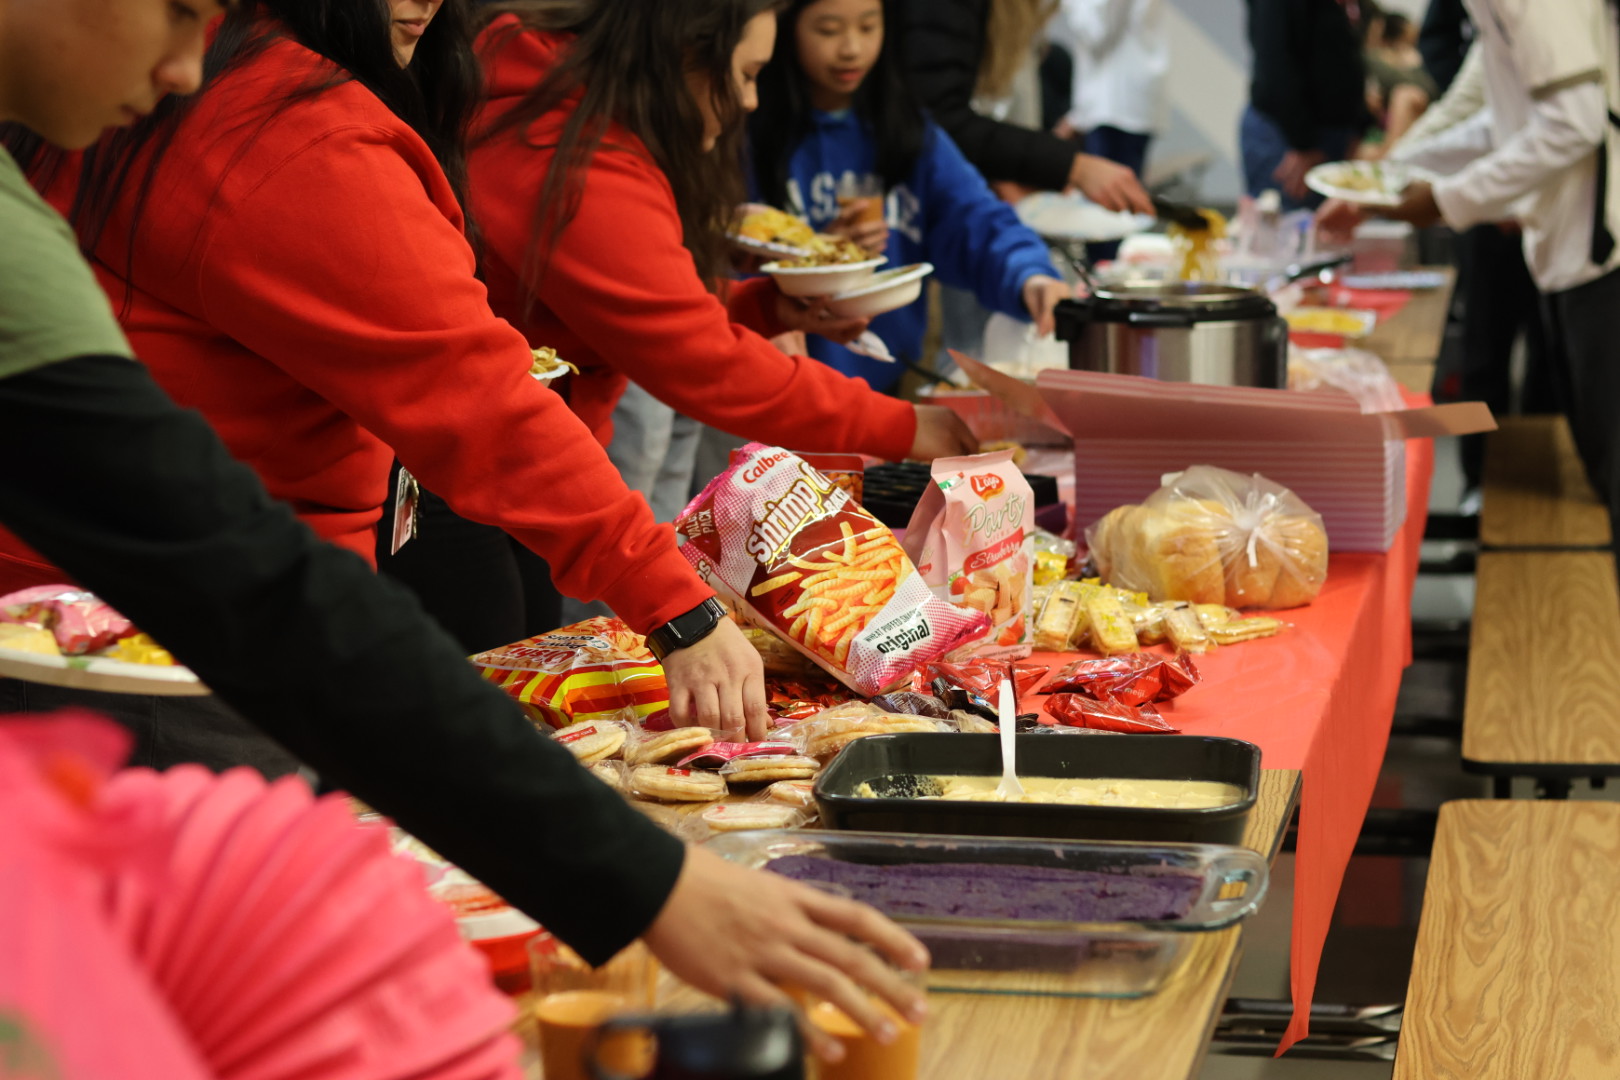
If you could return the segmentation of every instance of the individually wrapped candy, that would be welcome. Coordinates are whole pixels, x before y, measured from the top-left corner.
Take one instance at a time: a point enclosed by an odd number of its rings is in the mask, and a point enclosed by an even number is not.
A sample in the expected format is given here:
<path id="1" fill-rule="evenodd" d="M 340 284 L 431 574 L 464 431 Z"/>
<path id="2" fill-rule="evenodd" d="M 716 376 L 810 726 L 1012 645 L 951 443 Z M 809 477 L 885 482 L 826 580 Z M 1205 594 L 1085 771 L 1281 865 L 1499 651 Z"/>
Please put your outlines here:
<path id="1" fill-rule="evenodd" d="M 1118 507 L 1086 530 L 1087 545 L 1102 577 L 1115 587 L 1146 592 L 1151 600 L 1217 604 L 1238 608 L 1288 608 L 1310 603 L 1320 591 L 1328 570 L 1328 542 L 1320 516 L 1291 491 L 1258 475 L 1247 476 L 1210 466 L 1196 466 L 1173 476 L 1141 505 Z"/>
<path id="2" fill-rule="evenodd" d="M 1175 733 L 1179 730 L 1166 722 L 1151 704 L 1133 707 L 1112 699 L 1100 700 L 1078 692 L 1052 695 L 1047 704 L 1048 712 L 1062 723 L 1070 726 L 1126 733 L 1148 734 L 1155 733 Z"/>
<path id="3" fill-rule="evenodd" d="M 872 699 L 873 704 L 886 712 L 922 716 L 938 719 L 945 719 L 949 713 L 949 709 L 942 699 L 931 694 L 909 691 L 898 691 L 893 693 L 878 696 Z"/>
<path id="4" fill-rule="evenodd" d="M 1045 664 L 1029 661 L 1011 661 L 976 658 L 961 662 L 936 661 L 920 665 L 913 679 L 920 693 L 923 688 L 932 689 L 934 679 L 944 679 L 950 687 L 965 690 L 986 699 L 996 699 L 1000 683 L 1010 675 L 1014 681 L 1016 695 L 1021 696 L 1033 692 L 1049 671 Z"/>
<path id="5" fill-rule="evenodd" d="M 598 617 L 473 656 L 472 661 L 485 679 L 501 687 L 528 712 L 532 720 L 545 727 L 560 728 L 580 721 L 613 719 L 625 709 L 642 719 L 668 710 L 669 696 L 662 666 L 645 646 L 644 639 L 616 617 Z"/>
<path id="6" fill-rule="evenodd" d="M 38 627 L 51 631 L 61 652 L 70 656 L 84 655 L 104 648 L 136 632 L 130 621 L 90 592 L 69 585 L 44 585 L 21 590 L 0 598 L 0 621 Z"/>
<path id="7" fill-rule="evenodd" d="M 1110 657 L 1081 659 L 1067 664 L 1041 691 L 1050 694 L 1081 693 L 1099 699 L 1110 699 L 1132 707 L 1171 700 L 1183 694 L 1201 679 L 1190 657 L 1185 654 L 1168 657 L 1152 653 L 1140 652 Z"/>

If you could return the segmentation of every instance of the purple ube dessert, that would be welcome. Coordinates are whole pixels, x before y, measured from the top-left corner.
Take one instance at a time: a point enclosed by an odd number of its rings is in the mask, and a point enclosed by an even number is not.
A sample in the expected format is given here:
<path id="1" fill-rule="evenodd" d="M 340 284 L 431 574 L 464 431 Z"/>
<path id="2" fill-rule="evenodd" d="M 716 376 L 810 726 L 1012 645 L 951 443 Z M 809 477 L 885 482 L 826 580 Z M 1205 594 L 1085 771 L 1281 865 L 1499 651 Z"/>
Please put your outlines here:
<path id="1" fill-rule="evenodd" d="M 1031 921 L 1084 922 L 1150 921 L 1179 918 L 1192 908 L 1202 886 L 1200 877 L 1158 867 L 1106 872 L 998 864 L 864 864 L 811 856 L 786 856 L 772 860 L 767 868 L 796 880 L 827 882 L 848 888 L 855 897 L 896 918 L 954 918 Z"/>

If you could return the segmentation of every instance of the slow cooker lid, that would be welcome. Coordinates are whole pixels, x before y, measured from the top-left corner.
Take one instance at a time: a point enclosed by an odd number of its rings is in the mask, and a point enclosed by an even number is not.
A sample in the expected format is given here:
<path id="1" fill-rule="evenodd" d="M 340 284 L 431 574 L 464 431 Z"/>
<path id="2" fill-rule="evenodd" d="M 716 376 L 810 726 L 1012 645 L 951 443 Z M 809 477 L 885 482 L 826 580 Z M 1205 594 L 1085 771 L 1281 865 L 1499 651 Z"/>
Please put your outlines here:
<path id="1" fill-rule="evenodd" d="M 1110 285 L 1097 289 L 1090 300 L 1092 318 L 1107 318 L 1111 313 L 1126 317 L 1133 312 L 1173 312 L 1186 315 L 1195 321 L 1274 317 L 1276 308 L 1262 292 L 1236 285 L 1210 282 L 1137 282 Z"/>

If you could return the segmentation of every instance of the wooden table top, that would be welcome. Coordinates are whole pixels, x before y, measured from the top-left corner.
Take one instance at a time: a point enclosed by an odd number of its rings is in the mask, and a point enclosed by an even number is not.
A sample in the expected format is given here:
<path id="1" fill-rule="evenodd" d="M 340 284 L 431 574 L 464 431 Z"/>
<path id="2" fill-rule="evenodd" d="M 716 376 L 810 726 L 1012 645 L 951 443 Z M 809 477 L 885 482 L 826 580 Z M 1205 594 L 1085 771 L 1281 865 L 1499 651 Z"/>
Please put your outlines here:
<path id="1" fill-rule="evenodd" d="M 1441 351 L 1455 283 L 1455 271 L 1451 267 L 1425 266 L 1414 269 L 1441 272 L 1446 275 L 1446 284 L 1437 288 L 1413 291 L 1411 300 L 1393 317 L 1379 320 L 1372 333 L 1360 341 L 1361 346 L 1376 354 L 1393 367 L 1427 366 L 1431 370 Z M 1407 387 L 1427 394 L 1429 387 L 1426 379 L 1421 387 Z"/>
<path id="2" fill-rule="evenodd" d="M 1583 774 L 1620 774 L 1620 726 L 1613 721 L 1620 709 L 1620 593 L 1613 556 L 1606 552 L 1484 552 L 1479 559 L 1468 671 L 1462 756 L 1470 769 L 1508 775 L 1535 775 L 1534 764 L 1589 765 Z"/>
<path id="3" fill-rule="evenodd" d="M 1393 1080 L 1609 1080 L 1620 1075 L 1620 803 L 1500 800 L 1450 802 L 1440 810 Z"/>
<path id="4" fill-rule="evenodd" d="M 1591 487 L 1575 447 L 1567 421 L 1561 416 L 1520 416 L 1500 418 L 1500 429 L 1488 436 L 1483 479 L 1484 498 L 1479 535 L 1483 545 L 1500 548 L 1551 547 L 1605 547 L 1611 542 L 1611 522 L 1606 508 Z"/>
<path id="5" fill-rule="evenodd" d="M 929 995 L 931 1014 L 923 1037 L 920 1080 L 987 1080 L 996 1076 L 1026 1080 L 1175 1080 L 1196 1077 L 1239 959 L 1242 927 L 1196 936 L 1172 977 L 1156 995 L 1128 1000 L 934 992 Z M 1274 862 L 1300 796 L 1300 772 L 1263 768 L 1259 795 L 1241 843 Z M 660 994 L 663 1004 L 683 1007 L 694 1004 L 695 990 L 673 988 L 667 978 Z"/>

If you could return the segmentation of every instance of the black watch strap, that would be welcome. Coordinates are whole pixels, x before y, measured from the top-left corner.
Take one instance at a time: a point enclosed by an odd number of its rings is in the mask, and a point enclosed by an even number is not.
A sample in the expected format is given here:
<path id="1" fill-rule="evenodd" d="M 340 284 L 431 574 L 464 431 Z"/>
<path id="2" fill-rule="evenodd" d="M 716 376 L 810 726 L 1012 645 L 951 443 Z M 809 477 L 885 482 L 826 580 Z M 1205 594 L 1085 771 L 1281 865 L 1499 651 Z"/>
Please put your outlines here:
<path id="1" fill-rule="evenodd" d="M 696 643 L 709 635 L 727 615 L 725 608 L 713 597 L 698 606 L 652 631 L 646 638 L 648 649 L 661 661 L 671 653 Z"/>

